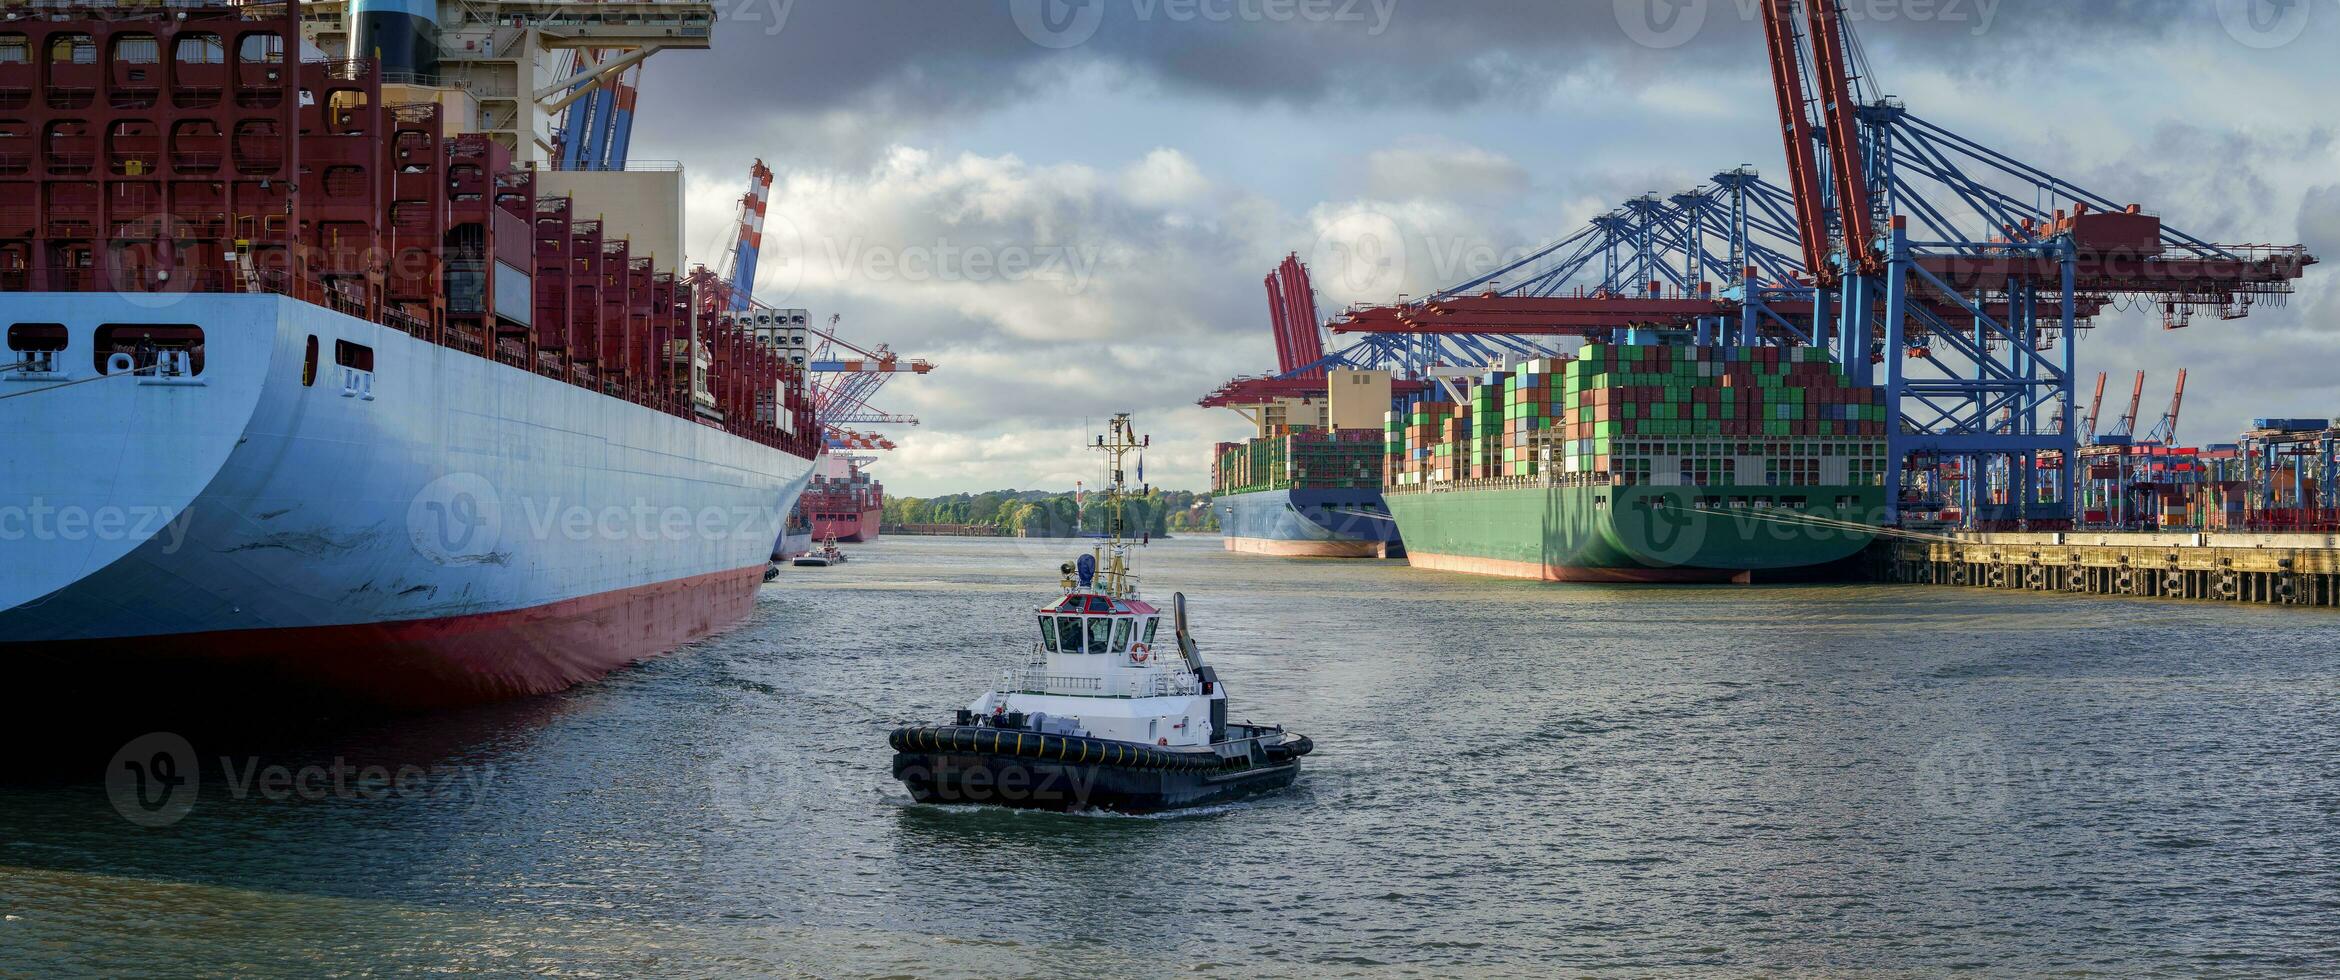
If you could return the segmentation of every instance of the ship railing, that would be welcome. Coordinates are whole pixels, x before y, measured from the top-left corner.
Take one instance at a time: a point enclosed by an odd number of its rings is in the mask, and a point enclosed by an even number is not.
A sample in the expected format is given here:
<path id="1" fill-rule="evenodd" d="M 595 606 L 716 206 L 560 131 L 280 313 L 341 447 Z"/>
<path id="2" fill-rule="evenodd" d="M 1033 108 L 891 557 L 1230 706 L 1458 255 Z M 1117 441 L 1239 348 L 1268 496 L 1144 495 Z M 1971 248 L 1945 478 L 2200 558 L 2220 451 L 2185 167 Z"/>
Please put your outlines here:
<path id="1" fill-rule="evenodd" d="M 1399 495 L 1496 489 L 1544 489 L 1564 487 L 1605 487 L 1626 485 L 1619 476 L 1606 472 L 1583 473 L 1547 473 L 1531 476 L 1493 477 L 1386 486 L 1382 489 L 1385 495 Z"/>
<path id="2" fill-rule="evenodd" d="M 1200 693 L 1200 680 L 1188 672 L 1150 673 L 1109 682 L 1104 678 L 1092 675 L 1068 675 L 1027 668 L 1005 670 L 1000 678 L 999 691 L 1036 694 L 1062 694 L 1132 698 L 1187 696 Z"/>
<path id="3" fill-rule="evenodd" d="M 1107 693 L 1103 678 L 1091 676 L 1056 674 L 1032 670 L 1010 670 L 1003 673 L 999 687 L 1003 691 L 1038 694 L 1066 693 L 1092 695 Z"/>
<path id="4" fill-rule="evenodd" d="M 1177 672 L 1162 674 L 1152 674 L 1139 677 L 1131 686 L 1134 691 L 1131 697 L 1151 697 L 1188 696 L 1200 693 L 1200 680 L 1191 673 Z"/>

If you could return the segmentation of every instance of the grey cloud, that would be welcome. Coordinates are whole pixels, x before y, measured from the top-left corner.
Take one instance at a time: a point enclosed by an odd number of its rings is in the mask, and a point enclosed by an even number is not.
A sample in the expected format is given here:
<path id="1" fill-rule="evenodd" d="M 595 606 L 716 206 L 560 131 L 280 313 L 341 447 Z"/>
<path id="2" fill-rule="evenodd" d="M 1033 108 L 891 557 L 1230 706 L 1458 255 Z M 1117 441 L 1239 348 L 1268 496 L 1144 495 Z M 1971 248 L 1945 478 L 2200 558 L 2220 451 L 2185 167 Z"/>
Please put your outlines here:
<path id="1" fill-rule="evenodd" d="M 2326 185 L 2309 191 L 2302 204 L 2299 216 L 2300 235 L 2312 253 L 2330 262 L 2340 262 L 2340 185 Z"/>
<path id="2" fill-rule="evenodd" d="M 1763 59 L 1753 0 L 1571 0 L 1560 2 L 1381 0 L 1009 0 L 961 3 L 938 0 L 725 0 L 713 51 L 662 56 L 646 94 L 656 104 L 675 108 L 750 95 L 763 115 L 809 120 L 840 111 L 880 111 L 902 120 L 930 119 L 1045 96 L 1079 65 L 1113 64 L 1181 91 L 1246 103 L 1455 106 L 1491 101 L 1534 101 L 1557 79 L 1593 64 L 1628 85 L 1725 69 L 1759 69 Z M 2197 0 L 2081 0 L 2047 3 L 2000 0 L 1851 0 L 1865 48 L 1882 67 L 1907 62 L 1966 72 L 2012 70 L 2084 38 L 2094 48 L 2158 37 L 2175 30 L 2217 31 L 2219 21 Z M 1093 37 L 1066 49 L 1043 46 L 1020 30 L 1014 12 L 1019 4 L 1095 5 L 1101 12 Z M 1680 38 L 1651 33 L 1653 22 L 1673 23 L 1676 11 L 1699 27 Z"/>

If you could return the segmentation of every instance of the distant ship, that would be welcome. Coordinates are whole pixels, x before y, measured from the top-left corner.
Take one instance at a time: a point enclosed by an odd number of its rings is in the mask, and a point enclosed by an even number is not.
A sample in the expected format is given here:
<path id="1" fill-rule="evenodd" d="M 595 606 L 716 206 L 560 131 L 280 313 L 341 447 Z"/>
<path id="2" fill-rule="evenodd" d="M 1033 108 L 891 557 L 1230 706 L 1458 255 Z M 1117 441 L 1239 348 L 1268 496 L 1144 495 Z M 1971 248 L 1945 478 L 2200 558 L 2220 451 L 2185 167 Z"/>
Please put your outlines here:
<path id="1" fill-rule="evenodd" d="M 0 141 L 0 316 L 10 349 L 0 366 L 0 502 L 30 521 L 0 564 L 0 646 L 17 692 L 87 707 L 81 693 L 202 695 L 285 691 L 402 707 L 477 702 L 556 691 L 716 630 L 747 614 L 785 516 L 812 473 L 817 441 L 799 369 L 734 324 L 724 283 L 670 271 L 547 181 L 556 174 L 516 164 L 511 146 L 442 116 L 442 105 L 409 65 L 305 59 L 298 5 L 183 4 L 54 6 L 0 27 L 0 107 L 35 105 L 50 135 L 37 152 L 21 130 Z M 420 51 L 437 31 L 375 19 L 383 51 Z M 148 118 L 169 105 L 168 140 Z"/>
<path id="2" fill-rule="evenodd" d="M 1219 443 L 1214 454 L 1212 506 L 1226 550 L 1283 557 L 1336 558 L 1398 557 L 1404 553 L 1398 527 L 1383 498 L 1386 440 L 1383 418 L 1392 400 L 1393 383 L 1388 372 L 1335 369 L 1322 376 L 1267 388 L 1260 382 L 1236 382 L 1203 402 L 1204 406 L 1232 408 L 1253 422 L 1258 434 L 1243 442 Z"/>
<path id="3" fill-rule="evenodd" d="M 1253 424 L 1254 432 L 1245 442 L 1219 443 L 1214 454 L 1212 507 L 1226 550 L 1284 557 L 1329 558 L 1400 557 L 1404 552 L 1398 529 L 1383 499 L 1384 415 L 1396 399 L 1418 395 L 1428 389 L 1421 381 L 1397 381 L 1385 370 L 1361 370 L 1344 358 L 1327 358 L 1310 272 L 1294 253 L 1264 279 L 1278 357 L 1277 375 L 1233 379 L 1199 402 L 1202 407 L 1231 409 Z"/>
<path id="4" fill-rule="evenodd" d="M 854 458 L 825 455 L 798 505 L 811 527 L 811 541 L 875 542 L 879 536 L 884 504 L 883 486 L 861 470 Z"/>
<path id="5" fill-rule="evenodd" d="M 1382 433 L 1368 429 L 1327 432 L 1302 429 L 1282 435 L 1220 445 L 1212 506 L 1227 550 L 1285 557 L 1369 558 L 1400 552 L 1398 530 L 1384 500 L 1381 486 L 1385 446 Z"/>
<path id="6" fill-rule="evenodd" d="M 1546 581 L 1613 583 L 1749 583 L 1796 577 L 1852 558 L 1871 542 L 1883 504 L 1887 410 L 1881 389 L 1854 385 L 1823 350 L 1649 343 L 1587 345 L 1575 357 L 1538 359 L 1479 376 L 1460 402 L 1421 401 L 1389 415 L 1389 484 L 1385 496 L 1416 568 Z"/>

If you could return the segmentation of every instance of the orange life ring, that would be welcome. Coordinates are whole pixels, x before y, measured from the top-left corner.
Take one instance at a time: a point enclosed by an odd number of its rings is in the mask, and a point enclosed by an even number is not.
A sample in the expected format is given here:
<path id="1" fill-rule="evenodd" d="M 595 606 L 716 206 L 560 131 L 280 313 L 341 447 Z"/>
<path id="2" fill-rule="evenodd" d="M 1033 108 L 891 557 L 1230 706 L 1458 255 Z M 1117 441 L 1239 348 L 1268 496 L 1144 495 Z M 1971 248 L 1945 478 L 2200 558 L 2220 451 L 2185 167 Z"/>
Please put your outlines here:
<path id="1" fill-rule="evenodd" d="M 1131 646 L 1130 659 L 1135 663 L 1142 663 L 1147 662 L 1150 656 L 1150 649 L 1144 642 Z"/>

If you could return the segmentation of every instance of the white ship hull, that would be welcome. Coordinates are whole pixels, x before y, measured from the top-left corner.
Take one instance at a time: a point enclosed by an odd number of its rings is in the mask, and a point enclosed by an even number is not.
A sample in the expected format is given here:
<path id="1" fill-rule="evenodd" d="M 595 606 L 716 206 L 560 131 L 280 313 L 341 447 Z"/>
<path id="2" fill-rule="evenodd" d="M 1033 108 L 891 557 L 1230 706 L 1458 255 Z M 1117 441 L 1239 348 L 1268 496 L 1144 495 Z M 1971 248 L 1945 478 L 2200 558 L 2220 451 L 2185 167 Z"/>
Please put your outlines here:
<path id="1" fill-rule="evenodd" d="M 811 461 L 694 421 L 531 373 L 278 295 L 17 294 L 0 299 L 0 321 L 65 323 L 71 339 L 52 376 L 6 375 L 0 386 L 0 590 L 0 655 L 61 678 L 103 677 L 116 661 L 202 676 L 218 668 L 396 704 L 483 700 L 557 690 L 702 635 L 743 616 Z M 194 379 L 101 376 L 92 354 L 99 325 L 194 323 L 205 330 L 204 368 Z M 371 372 L 335 364 L 337 340 L 371 348 Z M 302 383 L 312 336 L 318 351 L 313 385 Z"/>

